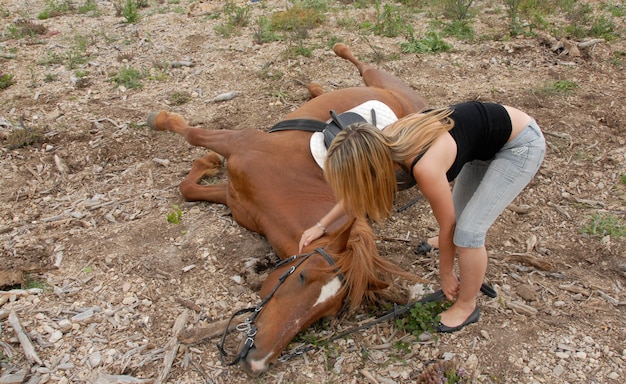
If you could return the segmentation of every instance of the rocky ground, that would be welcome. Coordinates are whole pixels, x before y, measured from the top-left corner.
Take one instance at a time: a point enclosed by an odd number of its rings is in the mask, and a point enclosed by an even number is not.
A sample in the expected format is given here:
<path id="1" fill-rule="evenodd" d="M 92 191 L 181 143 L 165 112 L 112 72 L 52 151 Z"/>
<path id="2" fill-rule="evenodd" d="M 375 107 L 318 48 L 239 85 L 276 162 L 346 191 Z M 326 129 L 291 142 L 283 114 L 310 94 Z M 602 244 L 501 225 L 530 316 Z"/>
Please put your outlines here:
<path id="1" fill-rule="evenodd" d="M 473 24 L 477 36 L 485 37 L 472 42 L 446 38 L 455 49 L 441 54 L 403 54 L 398 47 L 405 37 L 385 38 L 355 28 L 363 20 L 376 20 L 375 7 L 359 8 L 347 1 L 333 2 L 322 27 L 312 29 L 303 44 L 311 49 L 310 57 L 287 54 L 293 40 L 255 44 L 255 21 L 227 38 L 215 31 L 225 20 L 224 1 L 146 3 L 136 24 L 116 15 L 116 2 L 96 2 L 97 13 L 64 12 L 44 20 L 36 19 L 50 1 L 1 2 L 0 76 L 10 74 L 15 83 L 0 92 L 0 183 L 0 240 L 0 383 L 20 382 L 41 383 L 199 383 L 300 383 L 304 382 L 411 383 L 433 362 L 453 360 L 471 381 L 493 383 L 623 383 L 626 367 L 625 285 L 626 113 L 624 90 L 624 40 L 557 39 L 549 34 L 508 38 L 505 12 L 499 2 L 475 1 L 480 13 Z M 307 99 L 306 82 L 317 81 L 327 90 L 362 84 L 355 67 L 332 54 L 332 41 L 346 42 L 358 57 L 398 75 L 437 107 L 474 98 L 514 105 L 532 114 L 543 128 L 549 145 L 546 160 L 536 178 L 495 224 L 488 237 L 490 264 L 486 279 L 500 292 L 497 299 L 480 298 L 481 321 L 455 334 L 417 339 L 387 322 L 275 366 L 259 379 L 248 379 L 240 368 L 220 364 L 214 338 L 194 345 L 179 344 L 175 332 L 204 327 L 226 318 L 234 311 L 260 301 L 246 262 L 273 256 L 263 237 L 237 226 L 225 206 L 183 202 L 177 188 L 193 160 L 205 153 L 173 135 L 153 133 L 144 123 L 148 113 L 159 108 L 179 112 L 192 123 L 210 128 L 266 129 Z M 412 251 L 419 241 L 436 233 L 436 224 L 427 204 L 420 200 L 376 228 L 381 254 L 437 285 L 436 255 L 417 257 Z M 331 336 L 351 327 L 372 314 L 365 307 L 356 316 L 318 323 L 301 338 Z M 251 21 L 288 7 L 288 1 L 238 2 L 236 6 L 249 6 Z M 141 89 L 116 82 L 121 68 L 142 69 Z M 45 27 L 44 33 L 16 37 L 15 32 L 25 20 Z M 424 34 L 433 16 L 423 12 L 410 18 L 417 34 Z M 609 222 L 618 230 L 613 235 L 588 233 L 594 219 L 600 228 Z M 419 197 L 419 190 L 398 193 L 398 208 Z M 14 140 L 18 131 L 33 134 L 34 143 L 19 147 Z M 624 34 L 624 17 L 608 14 L 618 33 Z M 603 5 L 623 3 L 588 0 L 595 12 L 608 12 Z M 570 92 L 560 92 L 553 84 L 576 84 Z M 166 219 L 179 209 L 182 216 L 178 225 Z M 30 338 L 33 349 L 24 348 L 19 336 Z M 215 97 L 231 92 L 232 99 L 217 102 Z M 554 27 L 568 21 L 555 16 Z M 397 283 L 409 291 L 409 282 Z"/>

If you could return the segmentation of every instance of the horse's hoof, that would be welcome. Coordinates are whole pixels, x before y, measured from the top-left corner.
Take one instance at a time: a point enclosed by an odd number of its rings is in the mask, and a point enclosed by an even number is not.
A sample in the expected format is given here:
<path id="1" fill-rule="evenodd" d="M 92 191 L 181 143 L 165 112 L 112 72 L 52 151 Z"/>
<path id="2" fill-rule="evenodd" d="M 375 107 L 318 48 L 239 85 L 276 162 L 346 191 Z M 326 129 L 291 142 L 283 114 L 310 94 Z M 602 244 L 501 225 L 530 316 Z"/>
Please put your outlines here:
<path id="1" fill-rule="evenodd" d="M 337 43 L 333 46 L 333 50 L 336 55 L 340 57 L 344 58 L 350 54 L 350 50 L 348 46 L 343 43 Z"/>
<path id="2" fill-rule="evenodd" d="M 157 112 L 153 112 L 148 115 L 146 122 L 149 127 L 154 130 L 159 130 L 156 125 L 156 121 L 157 117 L 161 111 L 155 111 Z"/>

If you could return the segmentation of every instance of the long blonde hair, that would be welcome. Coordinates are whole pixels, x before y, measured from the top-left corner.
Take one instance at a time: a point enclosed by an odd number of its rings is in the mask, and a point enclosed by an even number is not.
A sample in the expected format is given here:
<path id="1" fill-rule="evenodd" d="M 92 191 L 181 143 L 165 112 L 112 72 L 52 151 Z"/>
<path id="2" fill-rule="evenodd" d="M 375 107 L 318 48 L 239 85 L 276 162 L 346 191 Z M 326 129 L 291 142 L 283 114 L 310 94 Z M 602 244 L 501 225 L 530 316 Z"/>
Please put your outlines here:
<path id="1" fill-rule="evenodd" d="M 324 168 L 324 174 L 338 201 L 342 201 L 345 212 L 351 216 L 367 217 L 378 222 L 389 217 L 393 206 L 394 197 L 397 187 L 395 174 L 396 164 L 402 164 L 408 159 L 425 153 L 435 140 L 453 127 L 453 122 L 449 117 L 452 111 L 446 108 L 434 110 L 425 114 L 415 113 L 407 116 L 386 127 L 384 132 L 367 123 L 357 123 L 346 128 L 337 135 L 329 148 Z"/>

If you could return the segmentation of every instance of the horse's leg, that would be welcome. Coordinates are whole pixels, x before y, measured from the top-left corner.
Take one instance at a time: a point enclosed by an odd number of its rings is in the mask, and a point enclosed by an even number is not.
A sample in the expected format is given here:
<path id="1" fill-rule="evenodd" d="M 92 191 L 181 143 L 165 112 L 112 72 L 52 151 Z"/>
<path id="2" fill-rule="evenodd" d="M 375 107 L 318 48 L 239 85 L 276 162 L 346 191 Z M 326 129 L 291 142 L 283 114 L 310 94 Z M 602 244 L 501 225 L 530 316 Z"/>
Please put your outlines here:
<path id="1" fill-rule="evenodd" d="M 415 91 L 395 76 L 389 73 L 379 69 L 368 63 L 364 63 L 360 61 L 354 56 L 349 47 L 342 43 L 337 43 L 333 48 L 336 55 L 344 59 L 349 61 L 355 65 L 361 75 L 366 86 L 385 89 L 395 94 L 398 99 L 404 107 L 406 114 L 422 111 L 428 105 L 427 101 L 423 98 Z"/>
<path id="2" fill-rule="evenodd" d="M 312 99 L 324 93 L 324 91 L 321 85 L 317 83 L 310 83 L 307 85 L 307 89 L 308 89 Z"/>
<path id="3" fill-rule="evenodd" d="M 227 196 L 227 184 L 224 183 L 215 185 L 201 185 L 197 183 L 203 178 L 216 175 L 222 164 L 222 160 L 217 153 L 211 151 L 203 157 L 195 160 L 189 173 L 185 179 L 180 183 L 179 188 L 183 196 L 186 201 L 208 201 L 216 203 L 226 204 Z"/>
<path id="4" fill-rule="evenodd" d="M 183 117 L 175 113 L 170 113 L 166 111 L 152 112 L 147 119 L 147 124 L 153 129 L 161 131 L 169 131 L 177 133 L 184 137 L 190 145 L 204 147 L 214 151 L 227 158 L 235 147 L 232 140 L 238 131 L 224 130 L 217 130 L 189 127 Z"/>

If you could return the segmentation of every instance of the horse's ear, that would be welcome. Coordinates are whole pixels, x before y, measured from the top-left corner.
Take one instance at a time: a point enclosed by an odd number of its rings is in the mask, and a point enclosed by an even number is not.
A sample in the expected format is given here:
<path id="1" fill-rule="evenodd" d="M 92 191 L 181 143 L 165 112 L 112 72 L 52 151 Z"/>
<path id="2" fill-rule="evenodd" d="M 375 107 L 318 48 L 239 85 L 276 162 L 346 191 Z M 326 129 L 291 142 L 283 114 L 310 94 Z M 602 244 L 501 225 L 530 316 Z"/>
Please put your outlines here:
<path id="1" fill-rule="evenodd" d="M 338 230 L 331 235 L 331 239 L 330 243 L 326 246 L 328 251 L 334 253 L 340 253 L 346 250 L 352 227 L 356 220 L 354 218 L 346 223 Z"/>

